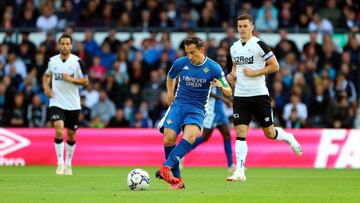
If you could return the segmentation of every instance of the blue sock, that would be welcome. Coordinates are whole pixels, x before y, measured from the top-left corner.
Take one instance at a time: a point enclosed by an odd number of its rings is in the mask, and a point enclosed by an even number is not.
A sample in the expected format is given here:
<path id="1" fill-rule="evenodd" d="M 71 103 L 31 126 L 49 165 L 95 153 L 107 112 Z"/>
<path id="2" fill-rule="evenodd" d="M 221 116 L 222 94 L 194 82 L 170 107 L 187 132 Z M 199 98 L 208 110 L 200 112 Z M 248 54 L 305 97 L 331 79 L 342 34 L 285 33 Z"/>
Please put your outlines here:
<path id="1" fill-rule="evenodd" d="M 192 146 L 193 150 L 194 149 L 199 145 L 204 142 L 204 140 L 203 136 L 198 136 L 200 137 L 197 137 L 193 145 Z"/>
<path id="2" fill-rule="evenodd" d="M 229 139 L 224 139 L 224 148 L 226 155 L 228 163 L 228 167 L 229 167 L 233 164 L 232 153 L 231 140 Z"/>
<path id="3" fill-rule="evenodd" d="M 178 178 L 181 177 L 179 166 L 179 164 L 175 165 L 174 166 L 171 170 L 174 176 Z M 166 159 L 170 156 L 169 155 L 173 149 L 174 149 L 176 145 L 168 147 L 164 146 L 165 155 L 165 159 Z"/>
<path id="4" fill-rule="evenodd" d="M 176 147 L 171 151 L 167 160 L 165 161 L 164 166 L 169 166 L 170 168 L 174 168 L 174 167 L 179 165 L 179 160 L 188 152 L 192 149 L 192 144 L 190 144 L 187 140 L 183 139 L 182 139 Z M 176 175 L 174 174 L 173 174 L 174 176 Z"/>

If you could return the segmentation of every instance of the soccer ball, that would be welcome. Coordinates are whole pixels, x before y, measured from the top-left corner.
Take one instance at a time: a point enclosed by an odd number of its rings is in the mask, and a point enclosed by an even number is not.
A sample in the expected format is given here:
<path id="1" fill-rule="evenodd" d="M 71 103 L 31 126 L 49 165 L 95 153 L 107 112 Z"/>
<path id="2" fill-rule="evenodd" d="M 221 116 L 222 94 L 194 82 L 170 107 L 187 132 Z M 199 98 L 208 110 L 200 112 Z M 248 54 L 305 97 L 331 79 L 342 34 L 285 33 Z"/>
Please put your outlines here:
<path id="1" fill-rule="evenodd" d="M 129 189 L 134 190 L 144 190 L 148 188 L 150 184 L 151 180 L 149 175 L 145 170 L 141 169 L 134 169 L 130 171 L 127 178 L 127 182 Z"/>

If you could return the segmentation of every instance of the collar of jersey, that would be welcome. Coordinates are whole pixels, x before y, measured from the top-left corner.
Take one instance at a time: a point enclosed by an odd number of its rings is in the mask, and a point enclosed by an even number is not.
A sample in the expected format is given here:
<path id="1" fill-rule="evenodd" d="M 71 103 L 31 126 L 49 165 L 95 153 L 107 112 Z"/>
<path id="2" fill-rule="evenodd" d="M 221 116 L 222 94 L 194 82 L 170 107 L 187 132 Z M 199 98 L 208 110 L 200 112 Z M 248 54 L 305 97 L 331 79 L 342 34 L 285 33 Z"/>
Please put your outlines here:
<path id="1" fill-rule="evenodd" d="M 208 57 L 206 56 L 204 60 L 201 64 L 197 65 L 196 65 L 192 63 L 191 62 L 190 60 L 189 60 L 191 64 L 195 66 L 203 66 L 201 65 L 205 64 L 206 60 L 207 62 Z"/>

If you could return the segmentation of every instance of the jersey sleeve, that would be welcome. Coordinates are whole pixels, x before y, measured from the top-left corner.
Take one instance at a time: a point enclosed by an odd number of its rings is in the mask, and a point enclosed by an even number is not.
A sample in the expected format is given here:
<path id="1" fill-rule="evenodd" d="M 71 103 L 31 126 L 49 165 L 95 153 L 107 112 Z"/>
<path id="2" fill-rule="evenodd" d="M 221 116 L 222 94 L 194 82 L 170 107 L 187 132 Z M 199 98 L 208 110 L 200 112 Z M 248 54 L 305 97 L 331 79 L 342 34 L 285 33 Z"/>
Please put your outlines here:
<path id="1" fill-rule="evenodd" d="M 52 73 L 52 67 L 50 59 L 47 64 L 47 68 L 45 72 L 46 75 L 51 75 Z"/>
<path id="2" fill-rule="evenodd" d="M 87 77 L 88 71 L 87 73 L 87 69 L 84 62 L 80 60 L 78 60 L 79 66 L 78 73 L 77 73 L 80 78 Z"/>
<path id="3" fill-rule="evenodd" d="M 221 65 L 216 64 L 216 71 L 215 75 L 216 73 L 215 77 L 218 81 L 219 80 L 223 87 L 229 87 L 229 85 L 225 77 L 225 74 L 220 66 Z"/>
<path id="4" fill-rule="evenodd" d="M 175 79 L 177 77 L 181 70 L 183 62 L 182 58 L 180 58 L 176 60 L 173 64 L 171 68 L 168 73 L 168 77 L 172 79 Z"/>
<path id="5" fill-rule="evenodd" d="M 273 56 L 274 56 L 273 52 L 271 50 L 268 45 L 264 42 L 263 41 L 259 41 L 257 42 L 260 48 L 260 54 L 262 58 L 266 61 L 272 57 Z"/>

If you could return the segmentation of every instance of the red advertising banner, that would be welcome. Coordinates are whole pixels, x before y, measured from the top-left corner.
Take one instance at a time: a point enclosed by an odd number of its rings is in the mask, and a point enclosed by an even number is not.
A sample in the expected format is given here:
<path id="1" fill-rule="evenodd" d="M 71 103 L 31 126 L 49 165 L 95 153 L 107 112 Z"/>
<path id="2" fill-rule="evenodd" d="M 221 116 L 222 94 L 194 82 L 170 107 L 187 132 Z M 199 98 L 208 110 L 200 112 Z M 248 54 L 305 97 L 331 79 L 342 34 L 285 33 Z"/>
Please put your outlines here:
<path id="1" fill-rule="evenodd" d="M 286 143 L 267 139 L 263 134 L 262 130 L 250 130 L 247 138 L 248 148 L 247 167 L 294 167 L 317 168 L 360 168 L 360 130 L 298 129 L 300 130 L 287 130 L 294 134 L 303 147 L 303 154 L 300 158 L 295 155 Z M 73 165 L 104 166 L 160 166 L 164 160 L 162 136 L 157 129 L 79 129 L 77 133 L 77 143 L 73 161 Z M 0 166 L 25 165 L 55 165 L 56 159 L 54 145 L 54 129 L 8 129 L 0 128 Z M 207 166 L 226 167 L 226 161 L 222 137 L 218 131 L 215 131 L 209 141 L 201 145 L 186 156 L 185 162 L 186 166 Z M 235 134 L 232 130 L 232 146 L 234 151 Z"/>

